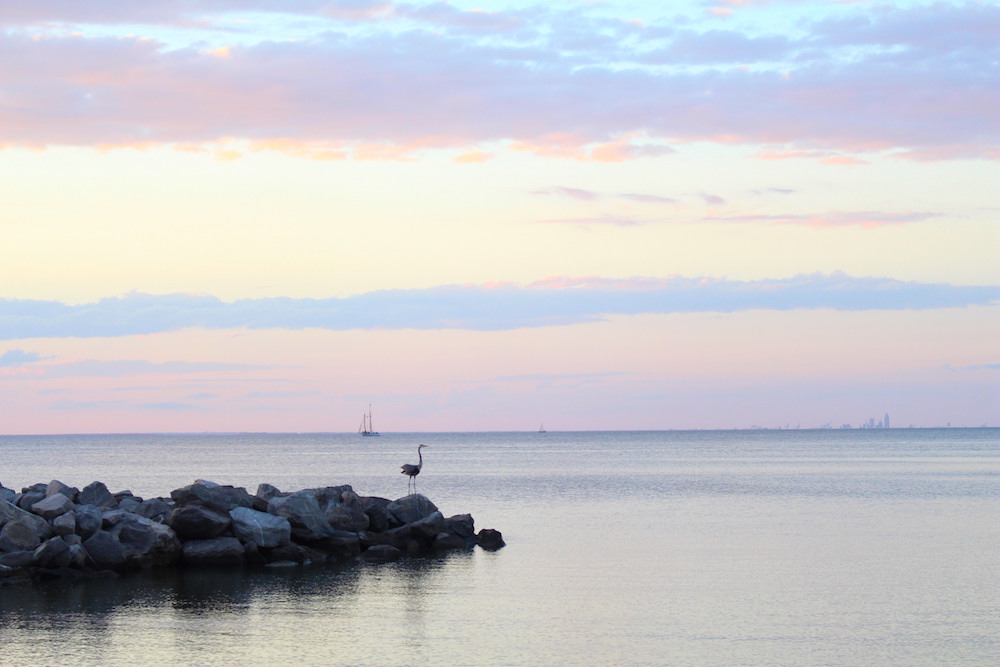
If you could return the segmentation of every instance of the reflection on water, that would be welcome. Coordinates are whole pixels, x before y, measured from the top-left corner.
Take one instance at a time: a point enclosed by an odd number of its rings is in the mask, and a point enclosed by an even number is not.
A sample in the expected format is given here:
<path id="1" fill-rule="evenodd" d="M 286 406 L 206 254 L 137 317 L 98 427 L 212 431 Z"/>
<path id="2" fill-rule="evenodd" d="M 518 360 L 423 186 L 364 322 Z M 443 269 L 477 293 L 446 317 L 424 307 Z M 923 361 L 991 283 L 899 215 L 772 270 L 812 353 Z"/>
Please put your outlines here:
<path id="1" fill-rule="evenodd" d="M 27 664 L 59 655 L 71 664 L 162 664 L 193 659 L 200 664 L 231 664 L 233 660 L 300 662 L 311 664 L 363 664 L 377 656 L 373 664 L 398 663 L 402 654 L 392 647 L 419 647 L 426 635 L 424 615 L 443 577 L 462 577 L 474 557 L 470 552 L 384 565 L 317 566 L 276 569 L 155 571 L 133 574 L 115 580 L 85 581 L 74 585 L 52 584 L 0 588 L 0 664 Z M 373 645 L 373 627 L 384 626 L 384 645 Z"/>

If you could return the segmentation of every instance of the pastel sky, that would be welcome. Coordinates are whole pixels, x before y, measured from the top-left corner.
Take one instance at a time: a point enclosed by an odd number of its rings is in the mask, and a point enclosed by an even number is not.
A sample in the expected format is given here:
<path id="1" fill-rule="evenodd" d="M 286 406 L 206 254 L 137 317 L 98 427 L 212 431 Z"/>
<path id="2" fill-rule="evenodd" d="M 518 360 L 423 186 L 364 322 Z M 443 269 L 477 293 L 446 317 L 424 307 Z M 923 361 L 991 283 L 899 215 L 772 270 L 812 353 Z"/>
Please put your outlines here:
<path id="1" fill-rule="evenodd" d="M 0 433 L 354 431 L 371 403 L 377 430 L 389 431 L 637 429 L 854 426 L 888 412 L 895 426 L 1000 425 L 1000 7 L 994 2 L 743 0 L 616 1 L 166 0 L 0 0 Z"/>

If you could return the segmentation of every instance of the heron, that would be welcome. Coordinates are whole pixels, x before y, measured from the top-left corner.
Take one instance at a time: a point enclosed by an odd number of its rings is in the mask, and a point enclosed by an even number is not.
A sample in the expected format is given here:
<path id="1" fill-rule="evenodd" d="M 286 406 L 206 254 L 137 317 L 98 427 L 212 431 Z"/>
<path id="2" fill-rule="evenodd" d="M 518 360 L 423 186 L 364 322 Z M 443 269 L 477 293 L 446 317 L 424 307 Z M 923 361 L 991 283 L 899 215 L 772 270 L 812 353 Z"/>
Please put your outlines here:
<path id="1" fill-rule="evenodd" d="M 420 473 L 422 466 L 422 455 L 421 450 L 428 445 L 420 444 L 417 449 L 419 459 L 418 464 L 405 464 L 401 466 L 401 474 L 409 475 L 408 486 L 408 492 L 410 489 L 410 484 L 412 481 L 413 488 L 413 492 L 415 492 L 415 477 Z"/>

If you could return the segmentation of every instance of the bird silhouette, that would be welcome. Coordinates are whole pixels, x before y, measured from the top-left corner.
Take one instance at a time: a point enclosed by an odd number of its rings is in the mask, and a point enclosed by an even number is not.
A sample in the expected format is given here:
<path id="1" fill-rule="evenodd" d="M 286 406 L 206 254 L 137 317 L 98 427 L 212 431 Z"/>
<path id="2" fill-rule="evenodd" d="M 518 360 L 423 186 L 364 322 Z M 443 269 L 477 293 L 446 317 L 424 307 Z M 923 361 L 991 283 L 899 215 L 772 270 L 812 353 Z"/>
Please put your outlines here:
<path id="1" fill-rule="evenodd" d="M 420 472 L 422 468 L 422 455 L 421 450 L 428 445 L 420 444 L 417 449 L 418 453 L 418 464 L 403 464 L 401 467 L 401 474 L 409 475 L 408 484 L 408 492 L 413 493 L 416 491 L 415 484 L 415 478 Z M 412 483 L 412 492 L 410 490 L 410 486 Z"/>

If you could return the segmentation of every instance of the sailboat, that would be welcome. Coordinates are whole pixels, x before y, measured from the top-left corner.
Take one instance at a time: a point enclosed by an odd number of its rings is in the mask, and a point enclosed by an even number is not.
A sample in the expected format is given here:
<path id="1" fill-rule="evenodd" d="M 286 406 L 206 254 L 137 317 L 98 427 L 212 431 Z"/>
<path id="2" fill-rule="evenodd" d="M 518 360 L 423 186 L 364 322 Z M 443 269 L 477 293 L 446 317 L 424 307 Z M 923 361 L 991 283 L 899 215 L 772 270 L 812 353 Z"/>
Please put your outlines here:
<path id="1" fill-rule="evenodd" d="M 543 423 L 539 425 L 538 433 L 546 433 L 546 431 Z"/>
<path id="2" fill-rule="evenodd" d="M 374 430 L 372 426 L 371 405 L 369 405 L 369 410 L 367 414 L 363 414 L 363 419 L 358 431 L 362 436 L 378 436 L 381 434 Z"/>

